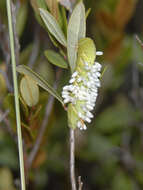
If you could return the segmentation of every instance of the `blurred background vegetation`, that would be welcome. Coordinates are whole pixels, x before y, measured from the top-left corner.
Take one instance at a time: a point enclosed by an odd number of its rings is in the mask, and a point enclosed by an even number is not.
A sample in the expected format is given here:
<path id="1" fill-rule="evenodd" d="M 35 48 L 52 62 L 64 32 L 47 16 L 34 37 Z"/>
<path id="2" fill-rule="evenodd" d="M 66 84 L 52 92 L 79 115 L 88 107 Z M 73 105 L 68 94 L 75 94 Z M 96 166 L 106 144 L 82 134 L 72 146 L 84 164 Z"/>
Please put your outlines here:
<path id="1" fill-rule="evenodd" d="M 137 33 L 142 40 L 143 26 L 143 0 L 84 0 L 86 10 L 92 9 L 87 19 L 87 36 L 93 38 L 96 44 L 97 49 L 104 51 L 104 56 L 98 60 L 106 69 L 102 78 L 102 83 L 95 111 L 95 117 L 92 123 L 88 126 L 88 130 L 84 132 L 76 130 L 76 176 L 81 175 L 84 185 L 82 190 L 139 190 L 143 189 L 143 89 L 143 52 L 142 45 L 136 40 L 135 35 Z M 29 190 L 37 190 L 58 189 L 65 190 L 70 189 L 69 176 L 69 130 L 67 126 L 67 120 L 65 112 L 59 103 L 55 100 L 45 131 L 40 148 L 31 166 L 27 166 L 28 157 L 35 143 L 45 116 L 46 107 L 49 97 L 48 93 L 40 89 L 39 101 L 37 105 L 32 107 L 27 107 L 25 103 L 21 101 L 22 128 L 24 141 L 24 154 L 27 184 Z M 19 167 L 16 134 L 15 116 L 10 61 L 10 52 L 8 42 L 8 33 L 6 9 L 5 0 L 0 0 L 0 190 L 14 190 L 19 189 Z M 44 51 L 48 49 L 52 49 L 58 52 L 60 50 L 54 47 L 47 32 L 39 23 L 39 19 L 36 13 L 35 1 L 21 0 L 22 1 L 14 0 L 15 6 L 13 9 L 14 21 L 17 30 L 16 47 L 17 63 L 27 65 L 39 73 L 53 85 L 57 77 L 57 72 L 61 75 L 58 79 L 58 90 L 61 91 L 62 86 L 68 82 L 70 74 L 67 70 L 58 68 L 50 64 L 44 55 Z M 76 0 L 66 1 L 61 0 L 62 4 L 58 3 L 55 14 L 48 0 L 46 2 L 50 10 L 56 18 L 60 20 L 58 13 L 66 10 L 62 5 L 72 5 L 76 4 Z M 68 18 L 70 12 L 66 11 Z M 18 38 L 20 45 L 20 50 L 19 52 Z"/>

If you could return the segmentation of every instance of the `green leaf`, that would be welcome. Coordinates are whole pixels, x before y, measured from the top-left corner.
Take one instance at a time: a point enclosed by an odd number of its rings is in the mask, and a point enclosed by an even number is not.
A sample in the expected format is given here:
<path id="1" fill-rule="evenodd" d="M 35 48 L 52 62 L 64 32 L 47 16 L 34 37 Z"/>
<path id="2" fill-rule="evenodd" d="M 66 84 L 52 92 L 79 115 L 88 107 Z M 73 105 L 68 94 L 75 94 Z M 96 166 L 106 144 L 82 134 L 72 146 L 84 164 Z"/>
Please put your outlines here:
<path id="1" fill-rule="evenodd" d="M 13 177 L 11 172 L 10 169 L 6 168 L 5 169 L 4 167 L 0 169 L 0 177 L 1 181 L 0 185 L 0 189 L 2 189 L 9 190 L 7 189 L 15 190 L 13 181 Z M 10 156 L 10 154 L 7 155 Z M 10 160 L 10 157 L 9 158 Z"/>
<path id="2" fill-rule="evenodd" d="M 50 50 L 46 50 L 45 53 L 45 55 L 49 62 L 53 64 L 62 68 L 68 68 L 68 66 L 66 62 L 63 57 L 59 54 L 54 52 L 55 51 Z"/>
<path id="3" fill-rule="evenodd" d="M 22 65 L 20 64 L 25 64 L 29 62 L 30 56 L 31 55 L 34 44 L 30 44 L 27 46 L 21 51 L 20 56 L 20 63 L 18 64 Z"/>
<path id="4" fill-rule="evenodd" d="M 67 44 L 68 58 L 71 69 L 72 73 L 73 72 L 76 66 L 77 53 L 78 47 L 77 48 L 79 39 L 84 38 L 86 34 L 86 30 L 85 13 L 85 8 L 82 2 L 81 2 L 77 4 L 77 5 L 73 11 L 73 12 L 70 18 L 68 26 L 67 39 Z"/>
<path id="5" fill-rule="evenodd" d="M 43 20 L 46 26 L 52 35 L 56 38 L 58 42 L 62 44 L 62 45 L 66 47 L 67 44 L 66 39 L 58 23 L 54 17 L 47 11 L 43 9 L 40 8 L 39 11 L 40 9 L 40 13 L 41 17 Z"/>
<path id="6" fill-rule="evenodd" d="M 40 57 L 37 61 L 36 65 L 37 63 L 37 65 L 35 69 L 35 73 L 36 72 L 40 75 L 47 81 L 48 81 L 49 85 L 53 86 L 55 80 L 55 76 L 54 69 L 50 63 L 46 60 L 42 60 L 42 64 L 39 63 L 41 63 L 41 59 Z"/>
<path id="7" fill-rule="evenodd" d="M 20 65 L 18 66 L 17 67 L 17 71 L 22 74 L 26 75 L 30 77 L 41 87 L 47 91 L 52 95 L 63 104 L 61 105 L 65 105 L 64 104 L 61 97 L 51 85 L 46 81 L 38 74 L 36 73 L 28 67 L 24 65 Z"/>
<path id="8" fill-rule="evenodd" d="M 67 36 L 67 27 L 68 23 L 67 22 L 66 10 L 63 6 L 60 8 L 59 15 L 59 20 L 58 20 L 63 32 L 64 32 L 64 35 Z"/>
<path id="9" fill-rule="evenodd" d="M 126 175 L 125 172 L 124 172 L 120 169 L 118 169 L 117 175 L 114 176 L 112 180 L 112 189 L 115 190 L 122 190 L 120 189 L 125 190 L 134 190 L 135 188 L 134 182 L 130 179 L 132 178 L 128 178 L 130 177 Z"/>
<path id="10" fill-rule="evenodd" d="M 46 3 L 45 0 L 30 0 L 30 1 L 35 13 L 35 16 L 40 25 L 44 27 L 45 29 L 45 26 L 43 22 L 39 12 L 39 8 L 47 9 Z"/>
<path id="11" fill-rule="evenodd" d="M 29 107 L 35 106 L 38 102 L 39 98 L 39 88 L 36 82 L 30 77 L 26 75 L 22 78 L 22 79 L 20 83 L 20 88 L 21 94 L 24 100 Z"/>
<path id="12" fill-rule="evenodd" d="M 28 14 L 28 3 L 27 2 L 25 3 L 21 3 L 20 8 L 19 7 L 17 16 L 16 25 L 16 30 L 19 37 L 21 37 L 22 34 L 24 30 L 27 19 L 27 14 L 28 16 L 27 12 Z"/>

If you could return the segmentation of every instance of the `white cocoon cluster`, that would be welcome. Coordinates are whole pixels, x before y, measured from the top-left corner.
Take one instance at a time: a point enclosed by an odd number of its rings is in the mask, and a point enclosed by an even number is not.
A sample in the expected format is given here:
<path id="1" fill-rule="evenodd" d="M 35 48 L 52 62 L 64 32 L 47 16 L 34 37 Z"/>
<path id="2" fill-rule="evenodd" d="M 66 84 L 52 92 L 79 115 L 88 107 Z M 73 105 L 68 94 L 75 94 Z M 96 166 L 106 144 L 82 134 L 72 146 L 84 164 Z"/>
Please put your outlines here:
<path id="1" fill-rule="evenodd" d="M 87 128 L 84 122 L 86 122 L 90 123 L 92 118 L 94 117 L 92 113 L 90 112 L 94 109 L 96 101 L 98 94 L 98 89 L 100 86 L 100 81 L 99 79 L 101 75 L 100 70 L 101 72 L 101 64 L 97 62 L 95 62 L 92 66 L 87 63 L 89 62 L 84 62 L 84 68 L 87 73 L 86 76 L 81 75 L 79 71 L 75 71 L 72 75 L 70 80 L 69 81 L 70 85 L 67 85 L 63 87 L 62 95 L 65 104 L 70 103 L 74 104 L 72 105 L 74 106 L 78 101 L 82 101 L 81 107 L 82 109 L 82 113 L 77 111 L 77 115 L 79 119 L 77 122 L 77 127 L 81 130 L 86 130 Z M 96 55 L 100 55 L 104 54 L 100 51 L 96 52 Z"/>

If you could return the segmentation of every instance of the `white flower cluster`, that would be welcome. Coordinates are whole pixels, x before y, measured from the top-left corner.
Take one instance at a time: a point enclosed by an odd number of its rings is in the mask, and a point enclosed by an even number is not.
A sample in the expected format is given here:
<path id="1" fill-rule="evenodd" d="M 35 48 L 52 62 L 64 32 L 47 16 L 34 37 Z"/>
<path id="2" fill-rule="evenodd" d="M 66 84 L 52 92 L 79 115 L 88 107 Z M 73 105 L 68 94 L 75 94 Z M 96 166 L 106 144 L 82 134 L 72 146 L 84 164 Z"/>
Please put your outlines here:
<path id="1" fill-rule="evenodd" d="M 74 106 L 79 102 L 80 102 L 80 109 L 82 111 L 77 110 L 77 115 L 79 119 L 78 119 L 77 123 L 77 127 L 81 130 L 86 130 L 87 128 L 84 122 L 86 122 L 90 123 L 92 118 L 94 117 L 92 113 L 90 112 L 94 109 L 98 93 L 98 89 L 100 86 L 100 82 L 99 78 L 101 75 L 100 73 L 102 65 L 97 62 L 90 66 L 88 62 L 84 62 L 84 71 L 85 69 L 84 75 L 77 69 L 72 75 L 71 79 L 69 81 L 70 85 L 67 85 L 63 87 L 62 95 L 65 104 L 70 103 Z M 96 52 L 96 55 L 100 55 L 104 54 L 100 51 Z"/>

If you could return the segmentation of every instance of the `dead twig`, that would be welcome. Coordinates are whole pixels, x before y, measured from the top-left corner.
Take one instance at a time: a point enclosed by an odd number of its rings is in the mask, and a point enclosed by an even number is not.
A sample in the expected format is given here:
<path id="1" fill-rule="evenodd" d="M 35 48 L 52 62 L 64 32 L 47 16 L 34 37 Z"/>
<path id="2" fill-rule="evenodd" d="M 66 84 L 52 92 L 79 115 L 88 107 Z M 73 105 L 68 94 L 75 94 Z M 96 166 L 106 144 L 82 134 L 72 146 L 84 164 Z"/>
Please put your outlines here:
<path id="1" fill-rule="evenodd" d="M 2 110 L 0 110 L 1 118 L 0 117 L 0 122 L 3 122 L 5 124 L 5 128 L 4 128 L 10 135 L 14 140 L 17 145 L 17 139 L 15 133 L 13 131 L 9 121 L 7 118 L 7 116 L 9 112 L 9 110 L 6 110 L 5 114 Z"/>
<path id="2" fill-rule="evenodd" d="M 78 190 L 82 190 L 83 184 L 83 182 L 81 180 L 81 176 L 78 177 L 78 182 L 79 186 Z"/>
<path id="3" fill-rule="evenodd" d="M 9 110 L 6 110 L 5 113 L 1 114 L 0 118 L 0 122 L 2 122 L 7 116 L 9 112 Z"/>
<path id="4" fill-rule="evenodd" d="M 40 42 L 39 39 L 39 27 L 37 27 L 39 26 L 35 27 L 34 40 L 34 44 L 32 50 L 31 56 L 30 56 L 28 65 L 30 68 L 34 68 L 33 67 L 36 61 L 39 51 Z"/>
<path id="5" fill-rule="evenodd" d="M 9 43 L 8 32 L 5 25 L 3 24 L 1 18 L 0 21 L 0 39 L 1 47 L 4 57 L 6 65 L 8 66 L 10 62 L 10 52 Z"/>
<path id="6" fill-rule="evenodd" d="M 4 71 L 0 69 L 0 72 L 3 76 L 5 80 L 7 87 L 7 89 L 10 91 L 8 92 L 13 92 L 13 88 L 12 85 L 11 85 L 7 75 Z"/>
<path id="7" fill-rule="evenodd" d="M 39 134 L 37 138 L 34 146 L 28 158 L 27 164 L 27 168 L 30 169 L 35 158 L 37 154 L 43 138 L 47 125 L 48 121 L 49 121 L 49 117 L 51 113 L 55 99 L 53 96 L 50 96 L 48 100 L 48 102 L 46 106 L 46 110 L 43 122 L 42 123 L 41 127 L 39 131 Z M 61 75 L 61 70 L 58 70 L 57 75 L 57 79 L 54 85 L 55 90 L 56 89 L 58 85 L 59 79 Z"/>
<path id="8" fill-rule="evenodd" d="M 76 186 L 75 171 L 75 136 L 74 129 L 70 128 L 70 178 L 72 190 L 76 190 L 77 189 Z"/>
<path id="9" fill-rule="evenodd" d="M 19 63 L 19 57 L 20 47 L 19 40 L 16 30 L 16 18 L 17 10 L 15 4 L 14 6 L 14 2 L 13 4 L 11 0 L 11 9 L 12 15 L 13 29 L 14 34 L 15 48 L 16 62 L 17 66 Z"/>
<path id="10" fill-rule="evenodd" d="M 136 36 L 135 34 L 135 38 L 141 46 L 143 49 L 143 43 L 137 34 Z"/>
<path id="11" fill-rule="evenodd" d="M 6 64 L 6 70 L 5 72 L 1 70 L 2 71 L 0 71 L 3 76 L 4 76 L 7 86 L 7 88 L 9 92 L 13 92 L 13 88 L 10 81 L 11 81 L 10 78 L 10 76 L 8 72 L 9 71 L 9 67 L 11 67 L 10 64 L 10 52 L 9 43 L 8 32 L 5 25 L 2 22 L 0 18 L 0 42 L 2 51 L 4 58 L 4 60 Z"/>
<path id="12" fill-rule="evenodd" d="M 50 96 L 48 102 L 47 107 L 46 105 L 46 110 L 43 122 L 40 129 L 39 134 L 37 138 L 34 146 L 29 156 L 27 163 L 27 168 L 30 169 L 35 158 L 39 149 L 41 143 L 43 138 L 44 133 L 46 129 L 46 128 L 49 118 L 54 102 L 54 97 L 52 96 Z"/>

